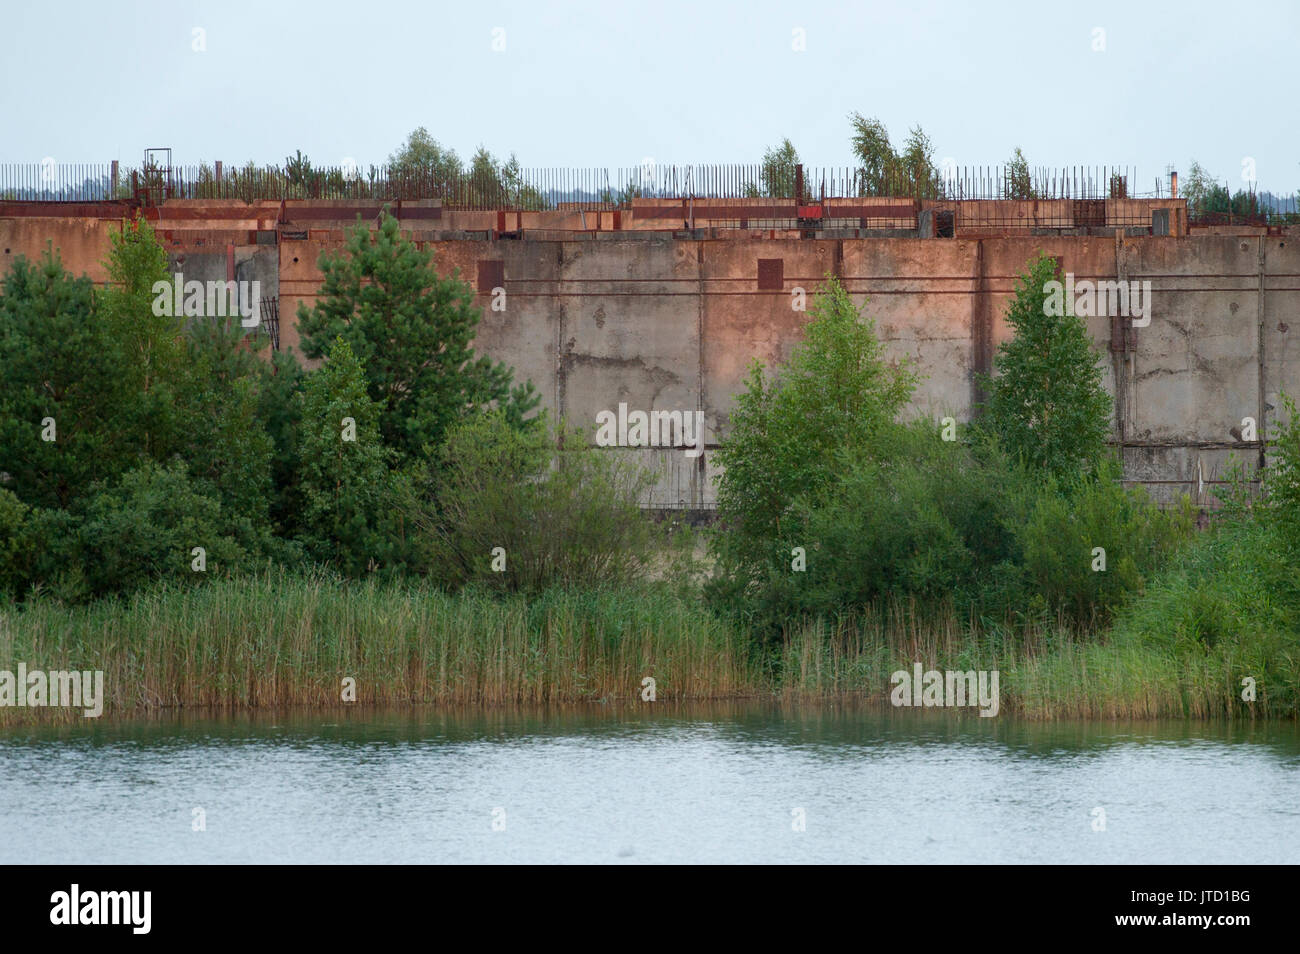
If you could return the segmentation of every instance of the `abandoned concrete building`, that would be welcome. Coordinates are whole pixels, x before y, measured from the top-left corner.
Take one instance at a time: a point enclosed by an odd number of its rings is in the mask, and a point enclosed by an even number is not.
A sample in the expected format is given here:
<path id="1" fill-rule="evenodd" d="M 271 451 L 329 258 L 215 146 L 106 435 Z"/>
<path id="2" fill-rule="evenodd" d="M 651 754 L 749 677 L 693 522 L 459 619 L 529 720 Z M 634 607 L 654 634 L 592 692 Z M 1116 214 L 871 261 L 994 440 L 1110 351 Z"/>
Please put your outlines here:
<path id="1" fill-rule="evenodd" d="M 791 306 L 799 288 L 810 294 L 832 273 L 874 319 L 891 355 L 911 357 L 922 376 L 912 413 L 967 421 L 979 399 L 975 373 L 990 369 L 997 344 L 1008 334 L 1003 313 L 1026 262 L 1042 250 L 1078 281 L 1150 282 L 1149 317 L 1101 316 L 1087 318 L 1115 404 L 1113 441 L 1122 454 L 1125 476 L 1166 502 L 1185 492 L 1206 508 L 1232 454 L 1257 467 L 1280 405 L 1279 392 L 1300 392 L 1300 365 L 1291 360 L 1289 326 L 1300 313 L 1300 228 L 1259 225 L 1196 226 L 1180 198 L 926 200 L 905 198 L 710 198 L 673 196 L 608 203 L 559 202 L 542 211 L 458 208 L 435 199 L 394 201 L 391 209 L 410 238 L 433 251 L 440 272 L 457 271 L 477 292 L 483 313 L 476 347 L 534 382 L 551 412 L 592 430 L 599 414 L 620 407 L 704 414 L 704 454 L 657 446 L 614 451 L 642 455 L 660 474 L 648 506 L 708 509 L 714 501 L 712 448 L 726 440 L 728 413 L 750 361 L 780 362 L 799 340 L 807 315 Z M 357 199 L 137 199 L 111 201 L 0 201 L 0 269 L 20 255 L 36 258 L 51 240 L 70 270 L 102 283 L 110 232 L 140 207 L 186 279 L 260 281 L 262 332 L 281 350 L 296 346 L 295 312 L 320 292 L 319 256 L 339 250 L 358 216 L 373 227 L 383 202 Z M 504 306 L 491 308 L 494 289 L 504 290 Z"/>

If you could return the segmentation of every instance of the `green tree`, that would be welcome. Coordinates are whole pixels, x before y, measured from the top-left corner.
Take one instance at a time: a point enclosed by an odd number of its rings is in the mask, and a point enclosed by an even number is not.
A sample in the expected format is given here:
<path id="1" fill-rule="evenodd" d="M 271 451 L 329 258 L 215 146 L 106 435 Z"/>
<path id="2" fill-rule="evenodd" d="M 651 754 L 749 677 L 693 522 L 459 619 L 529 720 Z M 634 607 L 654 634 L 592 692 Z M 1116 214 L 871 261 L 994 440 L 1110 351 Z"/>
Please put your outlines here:
<path id="1" fill-rule="evenodd" d="M 337 338 L 323 367 L 307 376 L 299 396 L 302 523 L 301 539 L 307 556 L 355 577 L 381 562 L 383 542 L 376 527 L 389 482 L 388 453 L 378 431 L 382 407 L 368 396 L 365 369 L 345 340 Z"/>
<path id="2" fill-rule="evenodd" d="M 136 458 L 136 450 L 118 437 L 108 420 L 122 413 L 126 398 L 117 363 L 119 348 L 94 309 L 92 284 L 87 278 L 72 278 L 53 249 L 48 248 L 37 264 L 18 257 L 5 277 L 0 302 L 0 481 L 27 505 L 61 508 L 80 496 L 93 481 L 117 475 Z"/>
<path id="3" fill-rule="evenodd" d="M 771 147 L 765 151 L 760 171 L 761 185 L 750 184 L 745 191 L 751 197 L 791 198 L 795 196 L 796 186 L 796 167 L 800 162 L 798 154 L 790 140 L 786 137 L 779 146 Z"/>
<path id="4" fill-rule="evenodd" d="M 877 119 L 864 117 L 856 111 L 849 116 L 853 129 L 851 146 L 858 163 L 860 194 L 873 196 L 906 195 L 931 198 L 943 196 L 942 175 L 934 161 L 934 146 L 919 125 L 911 129 L 900 154 L 892 145 L 886 127 Z"/>
<path id="5" fill-rule="evenodd" d="M 292 350 L 272 353 L 260 390 L 257 416 L 272 441 L 270 517 L 276 532 L 285 537 L 294 536 L 298 526 L 299 506 L 298 481 L 301 408 L 296 396 L 302 385 L 304 373 Z"/>
<path id="6" fill-rule="evenodd" d="M 172 298 L 173 283 L 167 257 L 148 221 L 138 216 L 110 234 L 110 253 L 104 265 L 113 283 L 96 294 L 97 320 L 101 322 L 116 357 L 118 385 L 124 396 L 116 406 L 101 410 L 119 442 L 138 449 L 139 457 L 161 460 L 178 451 L 187 427 L 180 417 L 180 389 L 191 370 L 184 332 L 184 318 L 176 312 Z M 155 286 L 168 288 L 162 295 L 155 292 Z"/>
<path id="7" fill-rule="evenodd" d="M 936 198 L 944 195 L 940 171 L 934 161 L 934 145 L 918 124 L 910 130 L 902 151 L 898 158 L 898 164 L 910 195 L 921 198 Z"/>
<path id="8" fill-rule="evenodd" d="M 180 454 L 187 463 L 197 488 L 220 502 L 226 517 L 238 527 L 241 544 L 253 553 L 271 549 L 271 506 L 274 494 L 272 479 L 276 445 L 261 416 L 266 406 L 262 393 L 270 387 L 274 368 L 251 349 L 250 340 L 235 318 L 198 318 L 189 329 L 186 376 L 181 398 L 187 434 Z"/>
<path id="9" fill-rule="evenodd" d="M 1018 145 L 1006 167 L 1006 198 L 1022 200 L 1034 199 L 1038 197 L 1032 185 L 1030 170 L 1027 161 Z"/>
<path id="10" fill-rule="evenodd" d="M 37 542 L 32 539 L 30 516 L 31 508 L 10 491 L 0 486 L 0 605 L 20 594 L 26 588 L 31 576 L 32 551 Z"/>
<path id="11" fill-rule="evenodd" d="M 1189 215 L 1198 216 L 1217 214 L 1227 214 L 1233 211 L 1233 203 L 1231 194 L 1227 187 L 1218 183 L 1213 176 L 1193 159 L 1188 173 L 1180 180 L 1179 189 L 1182 196 L 1186 198 Z"/>
<path id="12" fill-rule="evenodd" d="M 471 159 L 467 172 L 469 194 L 467 198 L 475 207 L 502 207 L 508 204 L 501 168 L 495 158 L 486 148 L 480 146 Z"/>
<path id="13" fill-rule="evenodd" d="M 455 274 L 443 279 L 431 265 L 432 252 L 422 251 L 401 235 L 397 221 L 384 210 L 375 237 L 358 221 L 342 254 L 323 257 L 320 265 L 324 278 L 320 302 L 313 308 L 299 307 L 298 322 L 304 353 L 310 358 L 322 358 L 336 337 L 344 338 L 366 370 L 369 396 L 381 408 L 379 424 L 385 443 L 399 452 L 401 463 L 426 457 L 426 448 L 436 449 L 452 422 L 494 403 L 502 406 L 512 421 L 520 422 L 540 401 L 531 383 L 512 387 L 513 369 L 473 354 L 472 343 L 479 318 L 470 287 Z"/>
<path id="14" fill-rule="evenodd" d="M 397 187 L 400 194 L 412 194 L 418 190 L 424 195 L 443 195 L 448 184 L 458 181 L 462 173 L 462 163 L 454 150 L 442 147 L 429 133 L 425 127 L 421 126 L 412 132 L 405 143 L 390 155 L 388 165 L 389 178 Z"/>
<path id="15" fill-rule="evenodd" d="M 910 397 L 917 379 L 910 367 L 888 362 L 872 321 L 862 315 L 838 280 L 830 276 L 813 301 L 804 341 L 796 347 L 788 362 L 769 376 L 759 362 L 752 365 L 730 416 L 730 432 L 715 457 L 724 470 L 718 480 L 718 509 L 729 531 L 716 537 L 722 572 L 742 588 L 773 564 L 789 560 L 788 546 L 802 524 L 792 518 L 791 506 L 798 495 L 819 492 L 839 479 L 841 454 L 868 451 L 874 439 L 893 422 Z"/>
<path id="16" fill-rule="evenodd" d="M 1015 335 L 999 346 L 994 365 L 996 376 L 980 375 L 980 383 L 988 395 L 978 427 L 995 438 L 1012 458 L 1046 475 L 1067 478 L 1094 472 L 1105 454 L 1113 403 L 1102 384 L 1101 370 L 1083 319 L 1053 306 L 1053 293 L 1060 302 L 1060 284 L 1056 279 L 1056 262 L 1041 253 L 1020 277 L 1014 299 L 1009 305 L 1006 318 Z"/>
<path id="17" fill-rule="evenodd" d="M 506 192 L 505 203 L 519 209 L 533 211 L 547 209 L 550 205 L 537 189 L 524 181 L 524 173 L 517 157 L 512 153 L 509 159 L 501 168 L 501 177 L 503 186 Z"/>
<path id="18" fill-rule="evenodd" d="M 849 115 L 853 130 L 851 146 L 858 163 L 862 194 L 874 196 L 889 195 L 896 187 L 896 177 L 898 173 L 898 158 L 891 144 L 886 127 L 877 119 L 863 117 L 858 111 Z"/>

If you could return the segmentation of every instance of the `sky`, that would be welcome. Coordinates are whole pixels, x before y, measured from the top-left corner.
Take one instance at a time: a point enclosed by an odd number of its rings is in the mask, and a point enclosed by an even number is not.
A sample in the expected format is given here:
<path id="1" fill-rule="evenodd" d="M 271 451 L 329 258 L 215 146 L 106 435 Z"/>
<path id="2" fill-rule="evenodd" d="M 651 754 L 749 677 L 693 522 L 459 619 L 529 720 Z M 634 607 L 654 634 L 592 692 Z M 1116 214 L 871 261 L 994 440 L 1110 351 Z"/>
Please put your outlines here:
<path id="1" fill-rule="evenodd" d="M 208 161 L 276 163 L 300 149 L 318 165 L 379 164 L 419 125 L 467 159 L 480 144 L 502 158 L 514 151 L 524 167 L 629 167 L 646 163 L 755 163 L 767 148 L 788 136 L 809 166 L 850 165 L 850 112 L 880 118 L 897 147 L 916 123 L 932 138 L 937 159 L 964 165 L 1001 165 L 1018 145 L 1033 166 L 1134 165 L 1141 192 L 1171 165 L 1182 172 L 1194 159 L 1236 191 L 1252 171 L 1258 189 L 1293 194 L 1300 185 L 1300 136 L 1294 79 L 1300 5 L 1294 2 L 954 3 L 676 2 L 509 3 L 261 2 L 58 2 L 8 5 L 0 45 L 0 162 L 139 163 L 144 148 L 170 146 L 176 165 Z"/>

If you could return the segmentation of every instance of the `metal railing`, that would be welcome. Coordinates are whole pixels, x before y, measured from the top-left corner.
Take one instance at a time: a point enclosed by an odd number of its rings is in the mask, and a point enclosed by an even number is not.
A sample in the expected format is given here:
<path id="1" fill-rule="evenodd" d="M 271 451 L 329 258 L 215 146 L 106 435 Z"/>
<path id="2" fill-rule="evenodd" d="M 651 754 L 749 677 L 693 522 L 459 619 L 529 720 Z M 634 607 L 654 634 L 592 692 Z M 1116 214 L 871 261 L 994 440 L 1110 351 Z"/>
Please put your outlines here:
<path id="1" fill-rule="evenodd" d="M 916 170 L 771 164 L 670 165 L 648 162 L 625 168 L 498 168 L 314 167 L 305 161 L 265 166 L 227 166 L 222 163 L 160 166 L 151 161 L 136 169 L 112 163 L 62 164 L 47 158 L 40 163 L 0 165 L 0 201 L 86 202 L 119 199 L 155 206 L 169 199 L 234 199 L 247 201 L 321 199 L 366 201 L 437 200 L 450 210 L 625 210 L 638 200 L 671 199 L 775 200 L 796 205 L 819 205 L 830 199 L 889 197 L 941 201 L 996 200 L 1038 200 L 1034 211 L 968 210 L 961 217 L 965 226 L 1063 228 L 1081 225 L 1150 225 L 1145 210 L 1111 202 L 1103 221 L 1100 203 L 1121 198 L 1169 198 L 1169 179 L 1153 177 L 1148 190 L 1138 191 L 1139 176 L 1133 167 L 1078 166 L 1055 169 L 1002 166 L 959 166 L 950 162 Z M 1232 197 L 1230 208 L 1188 208 L 1191 225 L 1300 224 L 1300 207 L 1295 196 L 1245 191 Z"/>
<path id="2" fill-rule="evenodd" d="M 113 198 L 112 163 L 60 164 L 46 159 L 40 163 L 0 165 L 0 201 L 100 201 Z M 122 195 L 117 197 L 126 198 L 130 196 Z"/>

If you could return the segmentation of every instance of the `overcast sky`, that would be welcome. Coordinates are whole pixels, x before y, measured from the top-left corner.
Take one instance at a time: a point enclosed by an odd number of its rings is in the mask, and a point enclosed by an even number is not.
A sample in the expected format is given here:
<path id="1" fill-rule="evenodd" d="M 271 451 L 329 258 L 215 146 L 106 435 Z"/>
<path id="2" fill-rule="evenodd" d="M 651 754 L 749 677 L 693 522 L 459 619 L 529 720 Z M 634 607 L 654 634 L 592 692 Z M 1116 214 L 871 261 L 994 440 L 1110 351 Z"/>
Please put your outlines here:
<path id="1" fill-rule="evenodd" d="M 245 2 L 63 2 L 7 4 L 0 55 L 0 162 L 138 162 L 145 146 L 171 146 L 178 165 L 210 160 L 276 162 L 299 148 L 318 164 L 381 163 L 412 129 L 421 125 L 466 158 L 480 143 L 501 156 L 515 151 L 524 167 L 756 162 L 766 147 L 788 136 L 810 166 L 850 164 L 848 113 L 855 110 L 883 120 L 897 146 L 917 122 L 933 138 L 937 158 L 964 164 L 1001 164 L 1018 144 L 1033 165 L 1136 165 L 1141 192 L 1171 163 L 1182 172 L 1194 158 L 1235 189 L 1242 186 L 1243 164 L 1253 159 L 1259 188 L 1288 194 L 1300 186 L 1300 132 L 1295 81 L 1300 20 L 1295 2 L 1181 3 L 909 3 L 888 4 L 655 2 L 527 3 Z"/>

